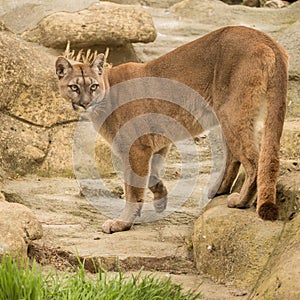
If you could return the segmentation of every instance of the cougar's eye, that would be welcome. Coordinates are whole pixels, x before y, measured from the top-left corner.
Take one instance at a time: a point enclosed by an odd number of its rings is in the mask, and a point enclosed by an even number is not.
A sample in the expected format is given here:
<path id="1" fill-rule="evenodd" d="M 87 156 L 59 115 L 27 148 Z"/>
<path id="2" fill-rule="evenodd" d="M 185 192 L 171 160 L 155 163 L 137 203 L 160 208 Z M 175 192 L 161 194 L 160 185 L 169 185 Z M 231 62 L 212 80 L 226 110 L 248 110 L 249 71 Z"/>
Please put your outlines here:
<path id="1" fill-rule="evenodd" d="M 69 85 L 69 88 L 72 89 L 70 90 L 79 94 L 80 90 L 78 86 L 75 84 L 71 84 L 73 85 Z"/>
<path id="2" fill-rule="evenodd" d="M 96 91 L 99 86 L 98 84 L 93 84 L 90 86 L 90 90 L 93 92 Z"/>

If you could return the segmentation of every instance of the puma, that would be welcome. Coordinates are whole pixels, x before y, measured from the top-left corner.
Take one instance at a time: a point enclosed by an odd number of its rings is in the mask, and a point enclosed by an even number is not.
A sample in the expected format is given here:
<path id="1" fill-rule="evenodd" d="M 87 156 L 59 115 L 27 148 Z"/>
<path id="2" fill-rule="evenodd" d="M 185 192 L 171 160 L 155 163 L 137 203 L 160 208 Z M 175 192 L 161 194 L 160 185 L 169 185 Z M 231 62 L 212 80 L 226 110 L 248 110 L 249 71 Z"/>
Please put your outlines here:
<path id="1" fill-rule="evenodd" d="M 279 171 L 279 157 L 280 143 L 286 108 L 288 57 L 284 49 L 264 33 L 242 26 L 231 26 L 217 30 L 178 48 L 148 63 L 127 63 L 109 68 L 103 68 L 103 54 L 98 55 L 92 63 L 81 63 L 73 64 L 64 57 L 57 57 L 56 68 L 62 97 L 71 101 L 74 108 L 81 106 L 86 109 L 93 105 L 94 100 L 100 104 L 113 86 L 137 78 L 150 77 L 171 79 L 190 87 L 202 96 L 215 113 L 221 125 L 227 146 L 226 168 L 222 182 L 215 194 L 228 194 L 228 208 L 247 208 L 257 193 L 257 213 L 264 220 L 278 220 L 279 212 L 276 202 L 276 184 Z M 145 188 L 149 187 L 154 196 L 154 206 L 159 213 L 165 209 L 167 200 L 167 190 L 159 176 L 161 162 L 155 154 L 165 157 L 171 142 L 169 138 L 155 133 L 139 136 L 131 145 L 128 159 L 124 164 L 126 206 L 118 219 L 108 220 L 102 225 L 103 232 L 110 233 L 127 230 L 131 228 L 142 207 Z M 134 117 L 153 112 L 164 114 L 183 124 L 192 135 L 200 134 L 202 128 L 189 113 L 179 108 L 174 103 L 145 97 L 125 104 L 108 116 L 99 129 L 100 133 L 111 144 L 120 128 Z M 246 177 L 240 192 L 229 194 L 241 164 L 244 168 Z M 265 117 L 263 134 L 260 149 L 256 136 L 256 121 L 263 111 Z M 127 167 L 142 178 L 139 186 L 130 183 L 132 173 L 127 173 Z M 118 154 L 122 157 L 122 149 L 115 149 Z"/>

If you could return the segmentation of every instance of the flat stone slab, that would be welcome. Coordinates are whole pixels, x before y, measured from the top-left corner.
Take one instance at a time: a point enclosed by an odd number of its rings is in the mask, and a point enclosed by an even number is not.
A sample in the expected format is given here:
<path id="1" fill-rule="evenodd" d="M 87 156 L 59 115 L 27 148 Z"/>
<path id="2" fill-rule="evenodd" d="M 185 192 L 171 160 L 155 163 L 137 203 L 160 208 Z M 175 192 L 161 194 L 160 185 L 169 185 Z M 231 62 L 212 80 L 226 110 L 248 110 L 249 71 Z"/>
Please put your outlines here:
<path id="1" fill-rule="evenodd" d="M 32 210 L 43 225 L 44 237 L 37 243 L 51 247 L 59 247 L 65 251 L 69 251 L 82 257 L 86 257 L 100 259 L 107 269 L 116 271 L 117 267 L 126 270 L 138 270 L 143 266 L 145 270 L 155 270 L 192 273 L 196 272 L 192 259 L 191 246 L 191 235 L 193 223 L 200 211 L 199 207 L 184 207 L 161 220 L 153 222 L 137 224 L 129 231 L 108 235 L 101 232 L 101 225 L 107 218 L 85 198 L 81 196 L 76 180 L 61 178 L 57 179 L 35 178 L 27 178 L 20 180 L 13 180 L 4 184 L 3 190 L 7 200 L 21 202 Z"/>
<path id="2" fill-rule="evenodd" d="M 199 275 L 195 268 L 192 256 L 191 234 L 194 222 L 200 213 L 200 209 L 197 204 L 197 198 L 201 196 L 201 189 L 196 189 L 189 200 L 179 210 L 159 221 L 137 224 L 129 231 L 108 235 L 101 232 L 101 225 L 107 218 L 84 198 L 80 196 L 80 190 L 75 179 L 26 177 L 7 181 L 2 188 L 7 200 L 22 203 L 31 209 L 42 224 L 44 234 L 42 239 L 35 242 L 35 251 L 48 247 L 53 255 L 59 255 L 64 259 L 68 256 L 69 260 L 76 261 L 76 256 L 86 259 L 88 265 L 93 267 L 91 258 L 100 260 L 102 267 L 111 272 L 120 270 L 129 276 L 133 273 L 138 272 L 143 268 L 143 274 L 155 271 L 155 275 L 163 279 L 171 277 L 172 281 L 178 284 L 182 284 L 185 289 L 194 289 L 198 287 L 204 294 L 203 300 L 211 300 L 220 299 L 233 300 L 242 293 L 237 289 L 214 283 L 209 279 Z M 165 183 L 170 186 L 170 181 Z M 238 299 L 246 299 L 239 296 Z"/>

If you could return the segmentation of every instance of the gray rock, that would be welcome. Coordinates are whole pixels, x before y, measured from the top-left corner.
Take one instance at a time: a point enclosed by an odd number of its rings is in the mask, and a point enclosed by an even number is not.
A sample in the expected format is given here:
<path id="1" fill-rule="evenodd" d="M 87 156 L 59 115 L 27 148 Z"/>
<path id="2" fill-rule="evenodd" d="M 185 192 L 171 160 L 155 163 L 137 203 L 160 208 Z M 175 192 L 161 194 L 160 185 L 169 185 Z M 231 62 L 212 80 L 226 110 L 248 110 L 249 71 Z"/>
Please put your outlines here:
<path id="1" fill-rule="evenodd" d="M 147 48 L 142 45 L 135 46 L 137 53 L 142 57 L 144 61 L 155 58 L 161 53 L 167 52 L 178 46 L 204 35 L 222 26 L 231 25 L 243 25 L 255 28 L 268 34 L 285 47 L 290 57 L 289 77 L 288 110 L 288 115 L 295 116 L 299 116 L 299 107 L 300 89 L 298 84 L 300 68 L 299 36 L 300 8 L 300 2 L 298 1 L 287 7 L 282 9 L 260 8 L 252 8 L 239 5 L 230 6 L 218 0 L 206 0 L 202 1 L 185 0 L 173 6 L 170 13 L 162 15 L 153 10 L 155 15 L 154 21 L 158 31 L 158 38 L 154 43 L 147 45 Z"/>
<path id="2" fill-rule="evenodd" d="M 1 120 L 0 125 L 0 159 L 1 165 L 10 175 L 14 177 L 28 173 L 35 172 L 40 164 L 46 156 L 49 144 L 49 139 L 47 131 L 45 129 L 35 126 L 29 125 L 12 117 L 0 112 L 0 116 Z"/>
<path id="3" fill-rule="evenodd" d="M 0 178 L 5 173 L 13 177 L 30 173 L 36 173 L 49 176 L 56 175 L 72 176 L 73 172 L 72 150 L 73 140 L 73 132 L 80 113 L 74 111 L 69 103 L 60 97 L 54 64 L 57 57 L 46 52 L 44 48 L 25 41 L 5 29 L 5 24 L 0 32 L 0 123 Z M 125 62 L 131 58 L 136 60 L 131 44 L 127 44 L 121 47 L 110 48 L 110 58 L 114 64 Z"/>
<path id="4" fill-rule="evenodd" d="M 272 253 L 277 245 L 277 240 L 281 233 L 284 224 L 280 222 L 265 222 L 258 218 L 255 211 L 233 209 L 227 208 L 225 197 L 215 198 L 206 210 L 195 223 L 193 235 L 193 241 L 194 257 L 197 268 L 200 272 L 210 277 L 214 280 L 221 283 L 234 285 L 246 289 L 255 285 L 257 279 L 263 271 L 271 253 Z"/>
<path id="5" fill-rule="evenodd" d="M 162 8 L 168 8 L 172 5 L 181 1 L 182 0 L 163 0 L 165 1 L 157 0 L 104 0 L 107 1 L 112 2 L 120 4 L 125 4 L 136 5 L 136 4 L 153 7 Z"/>
<path id="6" fill-rule="evenodd" d="M 292 24 L 284 30 L 280 36 L 278 38 L 278 42 L 285 47 L 290 57 L 289 66 L 289 75 L 290 79 L 295 80 L 300 80 L 300 50 L 299 52 L 300 46 L 300 1 L 299 4 L 299 16 L 298 21 Z"/>
<path id="7" fill-rule="evenodd" d="M 265 7 L 277 8 L 281 8 L 287 5 L 286 2 L 279 0 L 260 0 L 260 6 Z"/>
<path id="8" fill-rule="evenodd" d="M 156 32 L 152 20 L 151 15 L 140 7 L 127 5 L 120 5 L 107 2 L 94 3 L 87 9 L 75 13 L 61 12 L 53 14 L 44 18 L 35 29 L 23 33 L 22 37 L 27 40 L 32 42 L 36 42 L 47 47 L 56 48 L 64 48 L 69 41 L 77 47 L 88 48 L 97 45 L 123 45 L 129 42 L 133 43 L 138 42 L 152 42 L 156 37 Z"/>
<path id="9" fill-rule="evenodd" d="M 7 31 L 0 31 L 0 92 L 1 96 L 0 101 L 0 165 L 9 175 L 14 176 L 22 175 L 28 173 L 34 173 L 45 160 L 51 146 L 51 137 L 50 132 L 52 128 L 62 125 L 66 123 L 74 122 L 78 119 L 78 114 L 74 112 L 69 104 L 59 96 L 58 84 L 54 68 L 55 57 L 48 54 L 37 46 L 26 42 Z"/>
<path id="10" fill-rule="evenodd" d="M 56 57 L 48 54 L 40 48 L 30 43 L 25 42 L 11 33 L 4 31 L 0 33 L 0 111 L 4 110 L 17 119 L 25 119 L 27 123 L 41 127 L 51 127 L 59 123 L 73 120 L 77 116 L 74 112 L 59 95 L 57 78 L 55 74 L 54 66 Z"/>
<path id="11" fill-rule="evenodd" d="M 0 0 L 0 15 L 9 29 L 16 33 L 21 33 L 26 30 L 33 29 L 40 20 L 44 17 L 50 14 L 60 11 L 76 11 L 81 10 L 93 3 L 98 2 L 98 0 L 88 0 L 72 1 L 50 0 L 20 0 L 16 1 Z"/>
<path id="12" fill-rule="evenodd" d="M 31 241 L 42 238 L 43 232 L 41 224 L 37 219 L 30 209 L 21 204 L 15 203 L 10 203 L 5 201 L 1 201 L 0 204 L 0 255 L 7 252 L 11 252 L 17 255 L 25 257 L 27 254 L 27 248 Z"/>
<path id="13" fill-rule="evenodd" d="M 253 291 L 251 299 L 259 300 L 260 299 L 300 299 L 300 291 L 299 287 L 300 277 L 300 272 L 299 268 L 300 264 L 300 233 L 299 229 L 300 223 L 300 215 L 298 214 L 295 219 L 288 223 L 281 235 L 277 249 L 277 253 L 271 258 L 260 279 L 260 283 L 257 288 Z"/>
<path id="14" fill-rule="evenodd" d="M 192 20 L 200 23 L 204 27 L 211 30 L 221 26 L 234 25 L 243 25 L 256 28 L 257 29 L 272 34 L 276 35 L 298 20 L 300 15 L 300 2 L 295 3 L 286 8 L 275 10 L 271 8 L 252 8 L 238 5 L 230 6 L 218 0 L 205 0 L 201 1 L 193 0 L 183 0 L 183 1 L 172 6 L 171 10 L 181 17 L 187 20 Z"/>

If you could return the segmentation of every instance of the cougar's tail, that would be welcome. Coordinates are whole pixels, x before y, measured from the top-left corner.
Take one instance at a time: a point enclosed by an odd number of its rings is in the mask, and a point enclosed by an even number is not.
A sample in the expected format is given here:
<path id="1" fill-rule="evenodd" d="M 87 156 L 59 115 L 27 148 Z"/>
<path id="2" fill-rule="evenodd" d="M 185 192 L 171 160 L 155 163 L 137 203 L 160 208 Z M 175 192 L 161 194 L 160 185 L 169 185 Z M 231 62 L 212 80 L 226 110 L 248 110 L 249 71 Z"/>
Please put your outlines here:
<path id="1" fill-rule="evenodd" d="M 276 203 L 276 186 L 279 170 L 279 162 L 280 140 L 283 128 L 286 106 L 288 71 L 288 57 L 284 49 L 278 45 L 272 49 L 275 55 L 275 59 L 272 70 L 269 71 L 269 76 L 267 90 L 266 112 L 263 136 L 259 159 L 257 186 L 258 191 L 257 210 L 260 217 L 265 220 L 274 220 L 278 219 L 279 212 Z"/>

